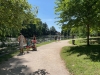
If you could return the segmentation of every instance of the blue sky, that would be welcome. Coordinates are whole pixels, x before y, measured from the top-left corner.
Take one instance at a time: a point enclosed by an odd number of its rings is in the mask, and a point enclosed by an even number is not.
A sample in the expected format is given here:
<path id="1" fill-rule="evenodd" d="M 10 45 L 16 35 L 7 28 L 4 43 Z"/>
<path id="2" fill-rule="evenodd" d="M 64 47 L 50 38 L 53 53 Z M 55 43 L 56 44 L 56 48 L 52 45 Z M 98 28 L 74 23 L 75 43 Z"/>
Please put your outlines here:
<path id="1" fill-rule="evenodd" d="M 59 25 L 55 25 L 57 24 L 53 22 L 55 22 L 55 19 L 53 19 L 57 16 L 54 14 L 54 8 L 55 4 L 54 1 L 56 0 L 28 0 L 29 4 L 31 4 L 34 8 L 34 6 L 38 6 L 38 10 L 39 8 L 37 17 L 41 19 L 44 24 L 46 22 L 47 23 L 49 28 L 52 26 L 54 26 L 55 27 L 57 31 L 61 31 L 61 29 Z"/>

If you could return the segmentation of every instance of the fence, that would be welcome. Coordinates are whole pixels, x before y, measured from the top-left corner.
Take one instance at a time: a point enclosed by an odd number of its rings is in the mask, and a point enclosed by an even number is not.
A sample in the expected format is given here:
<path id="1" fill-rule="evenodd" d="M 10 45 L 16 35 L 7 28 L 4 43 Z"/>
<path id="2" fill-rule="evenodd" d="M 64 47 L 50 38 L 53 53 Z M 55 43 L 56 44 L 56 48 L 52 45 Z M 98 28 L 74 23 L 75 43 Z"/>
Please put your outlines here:
<path id="1" fill-rule="evenodd" d="M 17 38 L 8 38 L 8 40 L 4 42 L 3 46 L 1 41 L 0 44 L 0 56 L 11 53 L 12 52 L 16 52 L 14 51 L 18 50 L 19 46 L 18 48 L 18 43 Z M 55 35 L 49 35 L 47 36 L 37 37 L 37 44 L 44 42 L 55 40 Z M 62 36 L 60 36 L 62 40 L 64 39 L 68 39 L 66 37 Z M 30 39 L 32 39 L 31 37 Z"/>

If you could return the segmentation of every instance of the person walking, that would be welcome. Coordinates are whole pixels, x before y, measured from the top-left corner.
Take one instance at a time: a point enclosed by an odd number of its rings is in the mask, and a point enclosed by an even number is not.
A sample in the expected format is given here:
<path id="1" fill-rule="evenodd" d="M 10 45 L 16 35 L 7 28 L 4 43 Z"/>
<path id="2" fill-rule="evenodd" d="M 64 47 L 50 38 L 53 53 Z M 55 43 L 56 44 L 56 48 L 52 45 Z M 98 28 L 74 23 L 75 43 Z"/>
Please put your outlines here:
<path id="1" fill-rule="evenodd" d="M 55 40 L 57 43 L 57 36 L 55 36 Z"/>
<path id="2" fill-rule="evenodd" d="M 58 41 L 60 41 L 60 36 L 58 36 Z"/>
<path id="3" fill-rule="evenodd" d="M 20 53 L 24 53 L 23 49 L 24 47 L 25 41 L 26 43 L 25 38 L 22 34 L 21 32 L 20 35 L 18 37 L 19 47 L 20 49 Z"/>

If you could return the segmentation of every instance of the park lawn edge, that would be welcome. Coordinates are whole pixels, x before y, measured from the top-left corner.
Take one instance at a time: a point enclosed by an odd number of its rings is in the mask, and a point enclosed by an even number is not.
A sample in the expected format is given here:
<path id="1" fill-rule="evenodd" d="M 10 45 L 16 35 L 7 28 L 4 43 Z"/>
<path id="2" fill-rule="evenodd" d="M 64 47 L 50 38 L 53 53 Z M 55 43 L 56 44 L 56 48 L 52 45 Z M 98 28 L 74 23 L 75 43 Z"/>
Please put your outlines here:
<path id="1" fill-rule="evenodd" d="M 88 47 L 88 46 L 80 44 L 79 44 L 78 40 L 76 44 L 78 45 L 68 46 L 63 47 L 60 53 L 61 59 L 64 60 L 66 68 L 70 73 L 72 75 L 100 75 L 100 61 L 98 57 L 97 59 L 99 60 L 94 60 L 93 56 L 91 59 L 91 56 L 87 56 L 85 53 L 86 53 L 86 52 L 81 55 L 80 54 L 77 50 L 78 49 L 79 51 L 81 48 L 80 47 L 84 47 L 82 46 L 86 47 L 87 50 L 88 48 L 90 52 L 92 50 L 90 49 L 95 49 L 96 46 L 98 50 L 96 51 L 99 51 L 100 47 L 99 45 L 95 46 L 97 45 L 92 45 Z M 69 43 L 72 44 L 72 40 L 70 40 Z M 75 49 L 76 49 L 76 53 L 74 53 L 74 49 Z M 74 48 L 71 52 L 70 50 L 73 48 Z M 94 55 L 95 54 L 93 53 L 89 55 L 93 55 L 92 54 Z M 83 50 L 86 48 L 82 49 L 82 51 Z M 77 47 L 75 48 L 73 47 Z M 79 47 L 79 49 L 77 48 Z"/>

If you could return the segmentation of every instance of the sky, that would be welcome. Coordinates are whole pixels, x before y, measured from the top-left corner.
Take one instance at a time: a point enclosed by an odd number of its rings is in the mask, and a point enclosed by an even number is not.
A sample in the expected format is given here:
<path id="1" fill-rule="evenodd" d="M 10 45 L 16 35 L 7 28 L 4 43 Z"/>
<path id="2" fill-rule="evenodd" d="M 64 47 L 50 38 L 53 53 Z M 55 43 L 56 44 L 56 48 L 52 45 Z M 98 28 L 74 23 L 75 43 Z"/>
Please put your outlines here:
<path id="1" fill-rule="evenodd" d="M 32 7 L 37 6 L 38 8 L 38 12 L 37 17 L 40 18 L 43 23 L 45 23 L 46 22 L 49 28 L 52 26 L 54 26 L 57 31 L 61 32 L 61 30 L 60 26 L 55 23 L 55 19 L 56 15 L 55 16 L 54 10 L 55 2 L 54 4 L 55 0 L 28 0 L 28 3 L 32 5 Z"/>

